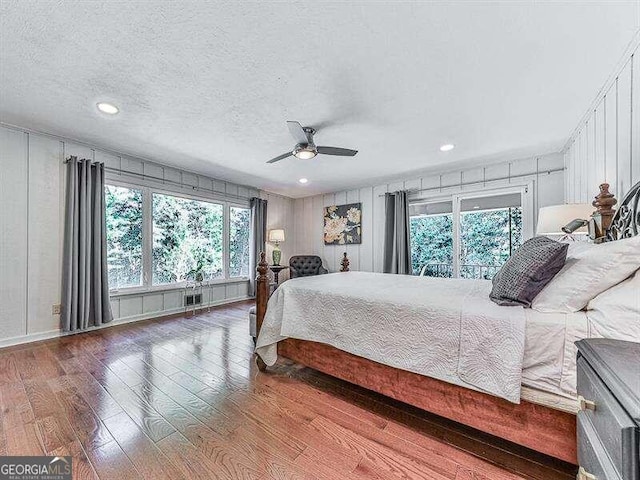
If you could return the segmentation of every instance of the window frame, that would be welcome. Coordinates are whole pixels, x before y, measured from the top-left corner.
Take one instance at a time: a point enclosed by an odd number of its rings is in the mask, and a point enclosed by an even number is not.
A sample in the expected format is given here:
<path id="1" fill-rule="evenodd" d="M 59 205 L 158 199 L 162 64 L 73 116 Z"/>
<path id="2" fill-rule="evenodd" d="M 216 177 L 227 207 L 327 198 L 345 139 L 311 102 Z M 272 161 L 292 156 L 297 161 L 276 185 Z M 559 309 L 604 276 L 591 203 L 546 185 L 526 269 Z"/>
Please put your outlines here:
<path id="1" fill-rule="evenodd" d="M 247 276 L 231 276 L 229 271 L 230 269 L 230 229 L 231 209 L 232 207 L 245 209 L 251 212 L 251 208 L 249 204 L 242 205 L 241 203 L 231 201 L 227 203 L 225 212 L 226 216 L 225 226 L 227 231 L 225 239 L 226 247 L 225 252 L 226 250 L 227 257 L 225 261 L 226 270 L 225 274 L 227 279 L 232 280 L 244 279 L 248 280 L 250 278 Z M 249 229 L 251 228 L 249 223 Z"/>
<path id="2" fill-rule="evenodd" d="M 452 201 L 453 228 L 452 232 L 453 238 L 453 258 L 452 267 L 454 274 L 454 278 L 460 278 L 461 250 L 460 224 L 461 218 L 461 203 L 463 199 L 488 197 L 502 194 L 517 193 L 521 195 L 522 220 L 522 236 L 523 242 L 534 236 L 533 228 L 534 222 L 534 200 L 533 196 L 534 188 L 534 183 L 531 181 L 522 182 L 487 188 L 466 190 L 462 189 L 456 190 L 446 194 L 439 192 L 429 195 L 410 199 L 409 203 L 430 203 Z"/>
<path id="3" fill-rule="evenodd" d="M 121 181 L 107 181 L 105 178 L 105 186 L 111 186 L 142 191 L 142 284 L 140 285 L 109 289 L 110 294 L 113 292 L 121 292 L 125 291 L 130 292 L 146 291 L 146 258 L 147 256 L 145 250 L 147 242 L 146 238 L 148 234 L 145 219 L 146 192 L 144 187 L 131 182 Z"/>
<path id="4" fill-rule="evenodd" d="M 249 280 L 248 276 L 229 277 L 230 243 L 229 235 L 230 231 L 230 207 L 250 209 L 249 198 L 244 202 L 237 200 L 227 200 L 220 198 L 213 198 L 198 194 L 197 192 L 191 193 L 177 191 L 164 188 L 147 186 L 124 180 L 108 178 L 104 180 L 106 185 L 141 190 L 143 199 L 142 208 L 142 219 L 143 223 L 142 234 L 142 285 L 109 289 L 110 296 L 115 296 L 162 291 L 184 289 L 190 283 L 186 281 L 155 285 L 152 284 L 153 264 L 153 194 L 158 194 L 221 205 L 223 212 L 223 277 L 204 281 L 203 286 L 245 282 Z"/>
<path id="5" fill-rule="evenodd" d="M 432 196 L 417 198 L 419 199 L 411 199 L 408 203 L 413 204 L 447 203 L 451 202 L 451 212 L 445 213 L 440 213 L 428 215 L 414 216 L 419 218 L 421 217 L 447 215 L 451 215 L 452 221 L 451 233 L 452 241 L 452 270 L 453 268 L 453 260 L 456 255 L 454 234 L 455 230 L 455 225 L 454 206 L 455 200 L 453 195 L 444 195 L 438 194 Z M 413 237 L 411 234 L 411 226 L 410 228 L 409 236 L 410 248 L 410 256 L 413 257 Z M 413 261 L 411 258 L 411 270 L 413 273 Z M 411 224 L 411 215 L 408 220 Z"/>

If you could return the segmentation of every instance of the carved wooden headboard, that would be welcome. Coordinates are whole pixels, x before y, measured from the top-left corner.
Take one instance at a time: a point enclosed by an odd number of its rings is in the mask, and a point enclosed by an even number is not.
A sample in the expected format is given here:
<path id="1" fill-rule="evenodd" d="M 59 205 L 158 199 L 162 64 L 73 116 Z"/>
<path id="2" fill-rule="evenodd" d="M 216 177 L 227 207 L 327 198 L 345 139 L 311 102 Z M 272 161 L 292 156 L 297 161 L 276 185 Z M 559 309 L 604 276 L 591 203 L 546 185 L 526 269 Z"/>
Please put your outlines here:
<path id="1" fill-rule="evenodd" d="M 606 233 L 607 241 L 611 241 L 640 235 L 640 182 L 633 186 L 621 202 L 611 221 L 611 224 Z"/>

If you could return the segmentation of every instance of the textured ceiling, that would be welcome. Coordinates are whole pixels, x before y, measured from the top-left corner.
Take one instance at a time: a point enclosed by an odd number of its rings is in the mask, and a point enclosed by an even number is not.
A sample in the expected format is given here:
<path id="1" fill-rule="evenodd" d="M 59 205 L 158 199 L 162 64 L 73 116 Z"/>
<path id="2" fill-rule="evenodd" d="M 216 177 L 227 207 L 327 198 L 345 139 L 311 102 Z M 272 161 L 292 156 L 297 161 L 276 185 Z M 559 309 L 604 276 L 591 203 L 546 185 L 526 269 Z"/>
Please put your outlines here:
<path id="1" fill-rule="evenodd" d="M 298 196 L 367 184 L 378 178 L 509 152 L 542 153 L 560 148 L 614 67 L 640 23 L 640 2 L 409 2 L 289 2 L 49 1 L 0 1 L 0 117 L 1 121 L 74 138 L 191 170 L 293 196 Z M 316 137 L 318 144 L 359 149 L 356 158 L 319 156 L 312 160 L 289 159 L 270 166 L 263 162 L 294 147 L 285 120 L 321 127 Z M 110 101 L 121 107 L 121 113 L 111 119 L 95 110 L 96 101 Z M 445 142 L 458 145 L 452 152 L 443 153 L 437 148 Z M 310 178 L 306 187 L 296 183 L 299 177 Z"/>

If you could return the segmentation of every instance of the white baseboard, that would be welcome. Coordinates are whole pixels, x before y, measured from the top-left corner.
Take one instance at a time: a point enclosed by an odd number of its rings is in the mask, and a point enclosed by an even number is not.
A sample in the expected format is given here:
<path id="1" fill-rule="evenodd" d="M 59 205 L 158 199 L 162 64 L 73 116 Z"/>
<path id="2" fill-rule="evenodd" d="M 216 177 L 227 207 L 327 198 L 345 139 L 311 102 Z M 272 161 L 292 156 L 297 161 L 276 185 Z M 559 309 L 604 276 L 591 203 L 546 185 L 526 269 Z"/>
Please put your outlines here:
<path id="1" fill-rule="evenodd" d="M 112 322 L 96 327 L 91 327 L 85 330 L 78 332 L 64 332 L 58 329 L 34 333 L 2 339 L 0 339 L 0 349 L 6 347 L 35 342 L 70 335 L 87 332 L 124 324 L 145 320 L 164 317 L 181 313 L 188 313 L 184 306 L 171 309 L 140 314 L 123 318 L 114 319 Z M 202 305 L 197 306 L 198 309 L 217 306 L 251 299 L 251 297 L 247 296 L 222 300 Z"/>
<path id="2" fill-rule="evenodd" d="M 39 332 L 25 335 L 12 337 L 0 340 L 0 348 L 27 343 L 40 341 L 58 337 L 62 335 L 62 331 L 57 329 L 43 332 Z"/>

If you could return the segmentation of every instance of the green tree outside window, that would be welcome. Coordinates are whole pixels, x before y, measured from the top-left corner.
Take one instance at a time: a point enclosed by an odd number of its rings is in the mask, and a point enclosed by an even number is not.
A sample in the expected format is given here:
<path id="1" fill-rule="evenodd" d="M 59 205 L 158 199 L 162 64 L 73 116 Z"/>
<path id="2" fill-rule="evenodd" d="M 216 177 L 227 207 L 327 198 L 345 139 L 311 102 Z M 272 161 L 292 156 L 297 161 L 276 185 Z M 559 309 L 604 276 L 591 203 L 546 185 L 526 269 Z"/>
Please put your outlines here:
<path id="1" fill-rule="evenodd" d="M 199 265 L 203 265 L 202 271 L 205 281 L 223 277 L 223 206 L 219 204 L 154 193 L 152 203 L 153 230 L 152 263 L 152 281 L 153 285 L 179 282 L 189 280 L 189 273 L 197 269 Z"/>
<path id="2" fill-rule="evenodd" d="M 138 189 L 106 185 L 105 190 L 107 241 L 107 259 L 109 287 L 115 289 L 142 285 L 142 275 L 143 269 L 142 252 L 143 210 L 142 206 L 143 198 L 142 191 Z"/>
<path id="3" fill-rule="evenodd" d="M 246 208 L 236 207 L 230 207 L 229 255 L 229 277 L 247 277 L 249 273 L 249 250 L 250 228 L 250 210 Z"/>
<path id="4" fill-rule="evenodd" d="M 480 211 L 462 212 L 460 216 L 460 231 L 461 251 L 460 276 L 464 278 L 492 278 L 498 270 L 515 250 L 522 244 L 522 207 L 506 208 Z M 453 277 L 453 218 L 451 214 L 416 216 L 410 219 L 411 248 L 413 273 L 418 276 L 424 268 L 426 276 Z"/>

